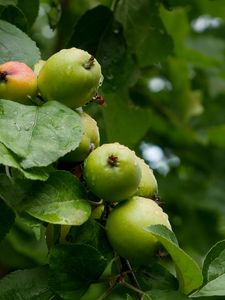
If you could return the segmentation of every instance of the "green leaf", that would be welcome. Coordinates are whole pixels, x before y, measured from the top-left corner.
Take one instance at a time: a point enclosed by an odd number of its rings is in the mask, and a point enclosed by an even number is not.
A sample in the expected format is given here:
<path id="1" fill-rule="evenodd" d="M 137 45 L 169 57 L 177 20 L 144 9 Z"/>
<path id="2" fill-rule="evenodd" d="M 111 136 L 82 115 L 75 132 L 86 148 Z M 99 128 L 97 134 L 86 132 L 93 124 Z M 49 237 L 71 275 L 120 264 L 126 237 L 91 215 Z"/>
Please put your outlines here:
<path id="1" fill-rule="evenodd" d="M 10 209 L 0 198 L 0 241 L 3 239 L 6 234 L 7 234 L 14 223 L 15 218 L 15 214 L 12 209 Z"/>
<path id="2" fill-rule="evenodd" d="M 225 240 L 222 240 L 215 244 L 209 251 L 204 261 L 203 270 L 204 282 L 204 286 L 193 294 L 192 293 L 192 297 L 201 297 L 206 296 L 204 297 L 215 296 L 225 296 L 225 284 L 224 286 L 225 280 Z"/>
<path id="3" fill-rule="evenodd" d="M 223 275 L 219 276 L 215 279 L 210 281 L 199 290 L 190 296 L 194 298 L 198 297 L 202 297 L 221 296 L 225 296 L 225 272 Z"/>
<path id="4" fill-rule="evenodd" d="M 0 47 L 0 64 L 9 61 L 21 61 L 32 67 L 36 62 L 40 60 L 40 52 L 36 45 L 34 41 L 30 39 L 27 35 L 15 26 L 5 21 L 0 20 L 0 38 L 1 42 Z"/>
<path id="5" fill-rule="evenodd" d="M 16 5 L 17 4 L 17 0 L 0 0 L 0 5 L 5 5 L 3 6 L 12 5 Z"/>
<path id="6" fill-rule="evenodd" d="M 55 247 L 51 250 L 50 261 L 51 280 L 50 283 L 51 287 L 62 297 L 66 300 L 70 300 L 79 299 L 82 295 L 88 288 L 90 284 L 98 279 L 104 270 L 106 266 L 107 261 L 103 255 L 94 248 L 88 245 L 82 244 L 72 244 L 70 245 L 59 245 Z"/>
<path id="7" fill-rule="evenodd" d="M 107 106 L 102 110 L 103 114 L 105 127 L 108 141 L 117 141 L 128 146 L 128 147 L 132 147 L 143 138 L 146 133 L 151 125 L 152 119 L 152 115 L 151 111 L 146 109 L 142 109 L 132 105 L 129 101 L 128 95 L 123 91 L 117 91 L 117 93 L 104 93 L 104 98 L 105 96 Z"/>
<path id="8" fill-rule="evenodd" d="M 111 260 L 113 256 L 112 249 L 107 239 L 104 227 L 95 220 L 91 218 L 81 226 L 73 226 L 70 231 L 69 236 L 69 241 L 73 243 L 82 243 L 87 244 L 93 247 L 101 253 L 109 260 Z"/>
<path id="9" fill-rule="evenodd" d="M 152 233 L 160 242 L 165 248 L 171 256 L 176 267 L 179 284 L 180 291 L 186 294 L 188 294 L 201 286 L 203 280 L 201 271 L 199 267 L 193 259 L 178 246 L 175 235 L 169 229 L 162 225 L 153 225 L 145 229 Z"/>
<path id="10" fill-rule="evenodd" d="M 147 299 L 154 300 L 186 300 L 190 299 L 190 298 L 183 294 L 182 294 L 178 291 L 172 291 L 154 290 L 154 289 L 146 293 L 145 298 L 144 296 L 143 300 L 149 300 Z"/>
<path id="11" fill-rule="evenodd" d="M 43 182 L 34 182 L 30 188 L 29 192 L 24 200 L 24 208 L 30 215 L 43 221 L 55 224 L 72 225 L 82 225 L 90 216 L 91 212 L 91 208 L 85 191 L 78 178 L 66 171 L 57 171 L 52 173 L 47 181 Z"/>
<path id="12" fill-rule="evenodd" d="M 42 106 L 32 106 L 24 105 L 8 100 L 0 100 L 0 129 L 1 133 L 0 140 L 5 146 L 21 158 L 20 166 L 25 169 L 29 168 L 46 166 L 56 161 L 59 157 L 63 156 L 68 152 L 75 149 L 79 145 L 83 132 L 83 126 L 79 114 L 58 102 L 54 101 L 48 102 Z"/>
<path id="13" fill-rule="evenodd" d="M 173 275 L 164 267 L 157 263 L 156 263 L 152 265 L 147 265 L 143 267 L 140 271 L 135 274 L 138 281 L 143 290 L 167 290 L 165 291 L 173 290 L 177 290 L 178 284 L 178 282 L 174 275 Z"/>
<path id="14" fill-rule="evenodd" d="M 35 269 L 23 270 L 16 271 L 11 273 L 0 280 L 0 296 L 1 300 L 17 299 L 30 300 L 44 300 L 49 299 L 53 296 L 52 292 L 48 289 L 48 267 L 40 267 Z"/>
<path id="15" fill-rule="evenodd" d="M 215 244 L 209 251 L 204 261 L 203 268 L 204 283 L 215 279 L 219 276 L 225 274 L 225 240 L 222 240 Z"/>
<path id="16" fill-rule="evenodd" d="M 9 150 L 1 143 L 0 144 L 0 164 L 18 169 L 26 178 L 33 180 L 39 180 L 46 181 L 49 175 L 45 168 L 32 168 L 25 170 L 20 166 L 20 160 L 14 153 Z"/>
<path id="17" fill-rule="evenodd" d="M 16 26 L 22 30 L 25 31 L 27 31 L 27 21 L 26 17 L 21 9 L 16 6 L 12 5 L 11 5 L 4 7 L 1 12 L 1 19 L 10 23 Z"/>
<path id="18" fill-rule="evenodd" d="M 36 229 L 29 223 L 22 218 L 17 215 L 14 223 L 9 232 L 2 241 L 0 245 L 0 262 L 7 266 L 11 267 L 12 269 L 29 268 L 39 265 L 43 265 L 48 263 L 48 251 L 46 243 L 45 232 L 44 226 L 39 223 L 39 227 L 40 233 L 37 237 L 37 226 Z"/>
<path id="19" fill-rule="evenodd" d="M 138 2 L 134 0 L 129 1 L 127 0 L 122 0 L 124 1 L 119 1 L 116 7 L 115 15 L 117 20 L 123 24 L 124 30 L 128 45 L 133 52 L 137 55 L 138 61 L 141 67 L 145 67 L 158 62 L 165 59 L 165 57 L 172 53 L 173 49 L 173 45 L 171 37 L 168 35 L 159 15 L 159 5 L 154 1 L 144 0 Z"/>
<path id="20" fill-rule="evenodd" d="M 93 55 L 97 53 L 100 41 L 102 37 L 104 37 L 107 26 L 112 22 L 113 15 L 112 11 L 108 8 L 104 6 L 100 5 L 90 10 L 87 10 L 85 14 L 79 19 L 74 28 L 73 34 L 67 46 L 70 47 L 75 46 L 85 50 L 93 54 Z"/>
<path id="21" fill-rule="evenodd" d="M 225 132 L 225 125 L 223 124 L 221 125 L 220 125 L 209 128 L 207 133 L 208 135 L 209 142 L 214 145 L 220 148 L 224 149 L 225 147 L 225 142 L 224 138 Z"/>
<path id="22" fill-rule="evenodd" d="M 30 215 L 40 220 L 55 224 L 74 225 L 80 225 L 88 219 L 91 213 L 91 209 L 86 192 L 80 182 L 79 179 L 70 173 L 65 171 L 56 171 L 51 173 L 47 181 L 43 182 L 39 181 L 16 180 L 12 182 L 4 175 L 0 175 L 0 195 L 9 205 L 19 212 L 25 211 Z"/>
<path id="23" fill-rule="evenodd" d="M 30 1 L 24 0 L 18 0 L 17 6 L 21 9 L 26 17 L 29 26 L 33 26 L 32 25 L 36 19 L 38 15 L 39 7 L 39 0 L 28 0 Z"/>

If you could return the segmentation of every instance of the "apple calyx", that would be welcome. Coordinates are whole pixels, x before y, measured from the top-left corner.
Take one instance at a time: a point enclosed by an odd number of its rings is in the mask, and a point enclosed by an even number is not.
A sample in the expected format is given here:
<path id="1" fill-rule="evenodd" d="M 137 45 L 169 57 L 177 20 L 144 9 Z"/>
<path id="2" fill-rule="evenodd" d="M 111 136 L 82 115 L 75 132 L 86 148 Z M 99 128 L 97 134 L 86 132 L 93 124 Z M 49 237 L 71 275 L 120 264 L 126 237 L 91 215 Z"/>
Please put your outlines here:
<path id="1" fill-rule="evenodd" d="M 6 81 L 8 80 L 7 77 L 8 73 L 5 71 L 1 71 L 0 74 L 0 81 L 8 82 Z"/>
<path id="2" fill-rule="evenodd" d="M 113 154 L 109 156 L 107 161 L 110 166 L 113 167 L 118 167 L 119 165 L 118 157 L 113 155 Z"/>
<path id="3" fill-rule="evenodd" d="M 90 70 L 92 66 L 93 68 L 95 60 L 94 56 L 91 55 L 87 62 L 83 64 L 83 66 L 86 70 Z"/>
<path id="4" fill-rule="evenodd" d="M 95 95 L 94 97 L 93 95 L 91 102 L 93 102 L 103 106 L 106 106 L 106 103 L 104 97 L 100 95 Z"/>

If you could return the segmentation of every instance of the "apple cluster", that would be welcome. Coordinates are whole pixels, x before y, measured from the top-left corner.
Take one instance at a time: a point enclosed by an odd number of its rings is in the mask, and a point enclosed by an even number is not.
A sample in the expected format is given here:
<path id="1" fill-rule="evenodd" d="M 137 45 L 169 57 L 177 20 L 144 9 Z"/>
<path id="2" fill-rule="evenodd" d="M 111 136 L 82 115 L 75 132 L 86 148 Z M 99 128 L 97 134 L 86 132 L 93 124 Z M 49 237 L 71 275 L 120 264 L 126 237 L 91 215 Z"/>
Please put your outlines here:
<path id="1" fill-rule="evenodd" d="M 92 117 L 82 110 L 83 106 L 98 96 L 98 88 L 102 84 L 103 78 L 100 65 L 96 59 L 86 51 L 75 48 L 61 50 L 53 55 L 46 61 L 39 61 L 35 66 L 34 71 L 22 62 L 8 62 L 0 65 L 0 98 L 13 100 L 25 104 L 34 99 L 38 95 L 45 101 L 56 100 L 73 109 L 77 110 L 80 115 L 84 129 L 84 133 L 79 145 L 75 150 L 62 157 L 61 161 L 82 166 L 82 178 L 88 191 L 94 195 L 98 200 L 93 210 L 93 217 L 97 207 L 103 206 L 103 210 L 110 207 L 105 223 L 106 232 L 110 243 L 118 254 L 136 264 L 149 263 L 159 248 L 159 242 L 153 235 L 145 230 L 146 226 L 161 224 L 171 229 L 167 214 L 162 209 L 154 200 L 158 192 L 158 187 L 156 179 L 151 168 L 129 148 L 116 142 L 100 145 L 100 137 L 97 123 Z M 101 213 L 97 218 L 101 218 Z"/>

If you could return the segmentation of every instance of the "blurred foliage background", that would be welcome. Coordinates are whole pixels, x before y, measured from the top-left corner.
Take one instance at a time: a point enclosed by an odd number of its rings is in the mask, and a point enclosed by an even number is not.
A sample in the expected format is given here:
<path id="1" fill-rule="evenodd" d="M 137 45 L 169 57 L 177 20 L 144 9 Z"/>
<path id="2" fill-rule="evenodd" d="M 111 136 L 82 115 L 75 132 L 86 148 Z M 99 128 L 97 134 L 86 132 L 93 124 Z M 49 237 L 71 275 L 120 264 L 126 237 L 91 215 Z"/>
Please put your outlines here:
<path id="1" fill-rule="evenodd" d="M 178 238 L 181 247 L 201 263 L 206 253 L 215 242 L 225 238 L 225 112 L 225 2 L 221 0 L 131 0 L 103 1 L 85 0 L 80 1 L 68 0 L 29 0 L 0 0 L 0 18 L 14 24 L 29 35 L 37 44 L 41 52 L 42 59 L 47 59 L 50 55 L 63 48 L 78 47 L 86 50 L 93 54 L 101 64 L 105 80 L 99 93 L 105 97 L 106 105 L 87 105 L 84 109 L 97 120 L 102 138 L 101 143 L 117 141 L 132 148 L 147 161 L 154 170 L 159 186 L 159 195 L 164 209 L 169 215 L 174 231 Z M 44 235 L 34 223 L 17 219 L 16 224 L 1 244 L 0 261 L 11 268 L 32 266 L 44 262 L 46 258 L 46 245 L 38 243 L 36 237 Z"/>

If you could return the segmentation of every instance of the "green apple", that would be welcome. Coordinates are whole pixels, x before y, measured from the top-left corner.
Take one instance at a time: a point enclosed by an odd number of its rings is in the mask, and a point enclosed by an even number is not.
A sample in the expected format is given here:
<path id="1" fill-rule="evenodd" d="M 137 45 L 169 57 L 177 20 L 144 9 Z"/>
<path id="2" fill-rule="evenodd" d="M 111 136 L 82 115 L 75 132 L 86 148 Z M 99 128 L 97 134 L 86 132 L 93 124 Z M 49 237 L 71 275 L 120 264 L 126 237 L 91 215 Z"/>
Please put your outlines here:
<path id="1" fill-rule="evenodd" d="M 138 157 L 138 161 L 141 169 L 142 177 L 141 175 L 141 180 L 136 193 L 137 196 L 141 196 L 143 197 L 150 198 L 157 194 L 158 192 L 158 185 L 155 177 L 151 168 L 146 164 L 144 160 Z"/>
<path id="2" fill-rule="evenodd" d="M 104 144 L 92 151 L 84 162 L 84 176 L 87 186 L 93 194 L 104 200 L 111 202 L 117 202 L 131 197 L 136 191 L 141 179 L 141 170 L 137 161 L 137 157 L 133 151 L 127 147 L 118 143 L 110 143 L 108 144 Z"/>
<path id="3" fill-rule="evenodd" d="M 24 63 L 17 61 L 10 61 L 0 65 L 0 98 L 22 103 L 24 104 L 29 103 L 29 99 L 36 97 L 37 91 L 37 78 L 35 74 L 31 68 Z"/>
<path id="4" fill-rule="evenodd" d="M 98 88 L 102 81 L 101 66 L 94 57 L 84 50 L 72 47 L 74 48 L 64 49 L 56 53 L 49 58 L 41 69 L 38 78 L 38 85 L 39 91 L 44 100 L 56 100 L 72 108 L 77 108 L 92 100 L 92 98 L 96 95 Z"/>
<path id="5" fill-rule="evenodd" d="M 34 73 L 38 76 L 40 72 L 40 71 L 44 65 L 46 61 L 44 60 L 39 60 L 34 66 Z"/>
<path id="6" fill-rule="evenodd" d="M 162 208 L 154 201 L 143 197 L 135 196 L 130 199 L 119 203 L 112 211 L 109 215 L 106 224 L 107 235 L 110 243 L 117 253 L 121 256 L 127 259 L 132 263 L 137 264 L 147 264 L 151 262 L 159 247 L 159 243 L 156 237 L 154 237 L 151 233 L 146 231 L 145 228 L 151 225 L 162 224 L 171 230 L 171 226 L 169 222 L 167 214 L 163 212 Z"/>
<path id="7" fill-rule="evenodd" d="M 90 116 L 86 113 L 85 112 L 81 112 L 80 114 L 82 123 L 83 123 L 84 129 L 84 133 L 82 137 L 81 141 L 78 147 L 73 151 L 69 153 L 65 156 L 63 158 L 64 161 L 73 162 L 80 162 L 84 160 L 90 153 L 92 151 L 99 146 L 100 140 L 99 130 L 97 124 L 97 122 Z"/>

